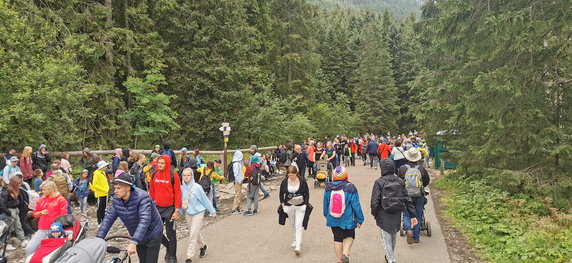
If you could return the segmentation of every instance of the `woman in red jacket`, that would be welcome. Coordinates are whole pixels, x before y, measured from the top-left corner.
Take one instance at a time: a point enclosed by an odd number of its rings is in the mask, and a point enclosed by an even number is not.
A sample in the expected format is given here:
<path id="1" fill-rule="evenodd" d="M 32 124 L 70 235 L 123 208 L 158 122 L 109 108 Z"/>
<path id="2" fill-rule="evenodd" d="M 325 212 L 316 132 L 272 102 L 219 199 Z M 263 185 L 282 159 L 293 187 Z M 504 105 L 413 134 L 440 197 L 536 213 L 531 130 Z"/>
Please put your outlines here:
<path id="1" fill-rule="evenodd" d="M 53 181 L 46 181 L 42 183 L 41 188 L 43 195 L 38 201 L 35 209 L 32 215 L 37 219 L 39 216 L 38 231 L 33 236 L 25 249 L 26 253 L 26 257 L 34 253 L 36 249 L 40 246 L 42 240 L 48 237 L 50 232 L 50 227 L 57 217 L 67 214 L 68 202 L 59 192 L 56 185 Z"/>

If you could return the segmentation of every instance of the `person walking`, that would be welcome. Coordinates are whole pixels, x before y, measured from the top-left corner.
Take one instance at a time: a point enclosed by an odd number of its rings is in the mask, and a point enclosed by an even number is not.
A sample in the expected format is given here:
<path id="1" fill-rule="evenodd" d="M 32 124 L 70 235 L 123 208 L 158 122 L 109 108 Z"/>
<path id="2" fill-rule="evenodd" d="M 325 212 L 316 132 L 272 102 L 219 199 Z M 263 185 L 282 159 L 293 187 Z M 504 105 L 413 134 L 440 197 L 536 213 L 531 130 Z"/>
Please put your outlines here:
<path id="1" fill-rule="evenodd" d="M 363 162 L 363 166 L 366 166 L 367 164 L 367 157 L 368 153 L 367 151 L 368 141 L 366 137 L 364 137 L 364 138 L 360 143 L 360 151 L 362 158 Z"/>
<path id="2" fill-rule="evenodd" d="M 129 256 L 137 252 L 140 263 L 153 263 L 158 262 L 158 258 L 162 236 L 162 224 L 160 216 L 148 193 L 141 189 L 134 186 L 131 176 L 127 173 L 123 172 L 113 181 L 114 189 L 114 195 L 112 199 L 111 205 L 102 222 L 97 233 L 96 238 L 105 238 L 118 216 L 124 224 L 131 238 L 126 250 Z"/>
<path id="3" fill-rule="evenodd" d="M 181 185 L 178 174 L 174 172 L 171 168 L 172 163 L 169 155 L 163 153 L 157 160 L 156 170 L 153 172 L 149 187 L 150 191 L 149 191 L 151 198 L 155 203 L 165 227 L 166 237 L 164 234 L 161 243 L 168 249 L 164 260 L 169 263 L 173 263 L 177 262 L 176 254 L 177 246 L 176 229 L 175 222 L 180 217 L 181 193 Z"/>
<path id="4" fill-rule="evenodd" d="M 109 186 L 108 179 L 105 173 L 108 166 L 108 163 L 104 161 L 99 161 L 97 165 L 98 169 L 94 171 L 93 176 L 93 180 L 90 185 L 90 189 L 94 192 L 94 195 L 97 200 L 97 210 L 96 215 L 98 223 L 100 225 L 105 215 L 105 211 L 107 203 L 107 198 L 109 194 Z"/>
<path id="5" fill-rule="evenodd" d="M 197 183 L 202 186 L 203 186 L 203 190 L 213 205 L 213 207 L 215 206 L 216 192 L 214 183 L 224 179 L 224 177 L 216 172 L 214 166 L 215 162 L 211 160 L 206 162 L 206 166 L 201 167 L 196 170 L 201 174 Z M 204 180 L 204 186 L 202 180 Z"/>
<path id="6" fill-rule="evenodd" d="M 232 168 L 232 173 L 234 177 L 234 188 L 235 192 L 232 209 L 232 214 L 242 214 L 242 201 L 244 197 L 242 190 L 242 185 L 244 180 L 243 161 L 242 163 L 243 156 L 242 152 L 236 150 L 233 156 L 231 170 Z"/>
<path id="7" fill-rule="evenodd" d="M 336 150 L 333 145 L 331 141 L 328 141 L 326 145 L 327 145 L 326 150 L 325 148 L 320 159 L 322 159 L 324 158 L 328 160 L 332 166 L 333 167 L 337 167 L 337 160 L 336 158 L 337 154 Z"/>
<path id="8" fill-rule="evenodd" d="M 307 205 L 309 201 L 309 189 L 306 180 L 301 176 L 297 167 L 292 164 L 287 170 L 287 177 L 282 182 L 280 186 L 280 202 L 282 208 L 290 220 L 294 234 L 294 240 L 292 246 L 296 255 L 300 255 L 302 239 L 303 225 Z"/>
<path id="9" fill-rule="evenodd" d="M 407 240 L 409 244 L 420 242 L 420 224 L 414 225 L 410 224 L 410 218 L 416 218 L 418 222 L 422 222 L 423 215 L 424 211 L 423 210 L 425 202 L 425 192 L 424 188 L 427 187 L 430 182 L 430 178 L 427 170 L 419 165 L 418 162 L 421 158 L 421 154 L 417 148 L 411 148 L 405 152 L 405 158 L 409 161 L 404 165 L 402 165 L 399 169 L 398 177 L 405 180 L 405 189 L 407 190 L 407 194 L 411 197 L 415 210 L 415 214 L 409 214 L 407 210 L 404 211 L 403 219 L 404 229 L 407 233 Z"/>
<path id="10" fill-rule="evenodd" d="M 314 177 L 316 172 L 315 169 L 314 165 L 316 161 L 316 153 L 315 151 L 316 149 L 314 140 L 309 140 L 309 145 L 307 150 L 308 162 L 308 166 L 309 176 L 313 178 Z"/>
<path id="11" fill-rule="evenodd" d="M 41 186 L 41 191 L 43 195 L 38 201 L 35 209 L 32 214 L 34 218 L 39 218 L 38 225 L 38 230 L 32 237 L 25 249 L 26 257 L 34 253 L 40 245 L 42 240 L 48 237 L 50 233 L 50 226 L 54 223 L 56 218 L 67 213 L 68 204 L 66 199 L 58 192 L 56 184 L 51 181 L 44 181 Z"/>
<path id="12" fill-rule="evenodd" d="M 349 262 L 349 258 L 355 235 L 355 229 L 360 228 L 364 221 L 364 217 L 359 200 L 357 188 L 353 184 L 348 181 L 348 171 L 342 166 L 337 166 L 333 175 L 333 182 L 327 184 L 324 194 L 323 209 L 323 214 L 327 221 L 326 225 L 332 229 L 334 240 L 334 249 L 336 256 L 337 262 L 341 262 L 345 263 Z"/>
<path id="13" fill-rule="evenodd" d="M 379 146 L 378 142 L 374 139 L 373 139 L 368 143 L 367 150 L 370 160 L 370 168 L 375 167 L 376 170 L 378 168 L 379 160 L 378 148 Z"/>
<path id="14" fill-rule="evenodd" d="M 215 209 L 212 205 L 212 203 L 203 190 L 201 186 L 194 181 L 193 169 L 185 168 L 182 173 L 183 181 L 181 188 L 182 196 L 183 201 L 180 210 L 185 217 L 189 231 L 189 243 L 187 251 L 187 258 L 185 263 L 191 263 L 196 251 L 197 244 L 199 248 L 199 257 L 201 258 L 205 257 L 208 248 L 201 233 L 205 211 L 208 210 L 210 215 L 216 219 L 217 214 Z"/>
<path id="15" fill-rule="evenodd" d="M 407 163 L 407 159 L 405 157 L 405 151 L 401 145 L 402 145 L 401 141 L 397 139 L 394 143 L 394 147 L 391 151 L 391 155 L 393 155 L 393 157 L 395 164 L 395 172 L 393 173 L 397 174 L 398 173 L 398 169 L 403 165 Z"/>
<path id="16" fill-rule="evenodd" d="M 371 209 L 371 213 L 375 218 L 377 226 L 381 229 L 381 233 L 385 254 L 385 260 L 389 263 L 396 263 L 395 252 L 397 233 L 401 227 L 401 221 L 402 213 L 404 206 L 408 213 L 415 216 L 415 208 L 410 198 L 405 190 L 405 182 L 394 174 L 395 169 L 395 165 L 393 161 L 389 159 L 380 159 L 381 177 L 376 180 L 373 187 L 370 205 Z M 418 224 L 417 219 L 413 216 L 410 220 L 410 225 L 414 226 Z"/>
<path id="17" fill-rule="evenodd" d="M 356 160 L 356 156 L 358 153 L 358 149 L 359 147 L 357 138 L 351 138 L 349 144 L 351 152 L 350 162 L 351 166 L 355 166 Z"/>
<path id="18" fill-rule="evenodd" d="M 296 163 L 300 176 L 305 179 L 306 178 L 305 173 L 309 162 L 308 158 L 307 153 L 302 151 L 302 147 L 300 145 L 296 145 L 294 148 L 293 161 L 294 162 Z"/>

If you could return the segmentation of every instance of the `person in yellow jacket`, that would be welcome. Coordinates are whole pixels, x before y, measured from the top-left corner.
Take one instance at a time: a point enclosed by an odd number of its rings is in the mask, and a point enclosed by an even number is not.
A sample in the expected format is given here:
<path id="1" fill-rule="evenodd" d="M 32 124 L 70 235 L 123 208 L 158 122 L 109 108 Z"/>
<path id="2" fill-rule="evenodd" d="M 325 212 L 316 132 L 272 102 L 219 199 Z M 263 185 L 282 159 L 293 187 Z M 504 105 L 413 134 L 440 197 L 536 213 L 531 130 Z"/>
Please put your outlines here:
<path id="1" fill-rule="evenodd" d="M 216 193 L 215 186 L 216 182 L 217 182 L 224 179 L 224 177 L 218 173 L 216 171 L 214 165 L 214 161 L 211 160 L 207 162 L 206 166 L 201 167 L 197 169 L 197 172 L 201 174 L 198 182 L 200 182 L 204 175 L 205 176 L 209 176 L 211 183 L 211 190 L 207 192 L 207 197 L 212 201 L 213 205 L 214 208 L 217 209 L 216 204 Z"/>
<path id="2" fill-rule="evenodd" d="M 98 169 L 94 171 L 93 176 L 93 180 L 90 184 L 90 188 L 94 193 L 94 194 L 97 199 L 97 203 L 98 207 L 97 212 L 97 218 L 98 224 L 102 224 L 101 223 L 105 215 L 105 211 L 109 192 L 109 182 L 107 177 L 105 173 L 106 169 L 107 169 L 108 163 L 104 161 L 100 161 L 96 164 Z"/>
<path id="3" fill-rule="evenodd" d="M 422 158 L 419 163 L 420 163 L 422 167 L 427 168 L 429 164 L 428 162 L 429 158 L 428 157 L 429 154 L 425 143 L 421 143 L 418 148 L 422 155 Z"/>

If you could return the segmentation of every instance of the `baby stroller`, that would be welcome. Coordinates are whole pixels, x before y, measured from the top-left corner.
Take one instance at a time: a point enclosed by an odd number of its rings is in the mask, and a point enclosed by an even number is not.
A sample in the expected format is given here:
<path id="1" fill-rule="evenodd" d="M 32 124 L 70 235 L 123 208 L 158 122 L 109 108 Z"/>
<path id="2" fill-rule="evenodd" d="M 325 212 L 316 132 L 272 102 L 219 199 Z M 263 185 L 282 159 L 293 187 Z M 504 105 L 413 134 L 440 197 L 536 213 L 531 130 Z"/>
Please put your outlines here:
<path id="1" fill-rule="evenodd" d="M 80 241 L 86 238 L 87 232 L 87 221 L 81 222 L 77 218 L 70 214 L 66 214 L 56 218 L 55 222 L 60 222 L 67 237 L 57 238 L 49 238 L 42 240 L 39 248 L 31 255 L 26 258 L 26 263 L 53 263 L 67 250 L 75 245 Z M 71 239 L 67 238 L 71 236 Z"/>
<path id="2" fill-rule="evenodd" d="M 316 162 L 316 164 L 317 172 L 316 172 L 314 184 L 314 188 L 317 188 L 321 186 L 321 183 L 326 183 L 331 181 L 331 177 L 333 172 L 333 165 L 327 160 L 320 160 Z"/>
<path id="3" fill-rule="evenodd" d="M 8 243 L 8 238 L 10 234 L 10 230 L 13 224 L 14 224 L 14 220 L 11 218 L 3 218 L 0 222 L 0 241 L 2 249 L 2 253 L 0 257 L 0 263 L 6 263 L 9 261 L 8 260 L 5 256 L 6 251 L 6 247 Z"/>
<path id="4" fill-rule="evenodd" d="M 432 232 L 431 231 L 431 224 L 425 220 L 425 215 L 426 215 L 425 211 L 425 207 L 423 207 L 423 216 L 421 222 L 419 222 L 420 226 L 420 231 L 426 231 L 428 237 L 431 237 Z M 403 225 L 400 228 L 400 236 L 405 236 L 405 233 Z M 430 194 L 426 191 L 423 193 L 426 195 Z M 425 198 L 424 206 L 427 202 L 427 198 Z"/>

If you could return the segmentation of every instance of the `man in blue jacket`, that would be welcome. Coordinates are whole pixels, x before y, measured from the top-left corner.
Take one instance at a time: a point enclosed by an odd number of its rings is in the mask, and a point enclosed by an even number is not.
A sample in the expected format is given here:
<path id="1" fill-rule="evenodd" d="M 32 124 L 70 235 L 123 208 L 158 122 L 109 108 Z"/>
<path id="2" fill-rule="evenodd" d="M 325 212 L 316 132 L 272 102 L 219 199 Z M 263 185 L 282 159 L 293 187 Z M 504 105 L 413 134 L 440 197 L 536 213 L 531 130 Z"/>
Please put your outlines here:
<path id="1" fill-rule="evenodd" d="M 104 238 L 117 218 L 118 216 L 125 225 L 131 237 L 131 241 L 127 248 L 128 255 L 131 255 L 137 252 L 140 262 L 144 263 L 157 262 L 162 238 L 162 230 L 163 224 L 160 216 L 148 193 L 138 188 L 134 188 L 131 176 L 126 173 L 122 173 L 113 181 L 114 187 L 114 195 L 110 209 L 107 212 L 101 224 L 98 232 L 96 236 L 99 238 Z"/>

